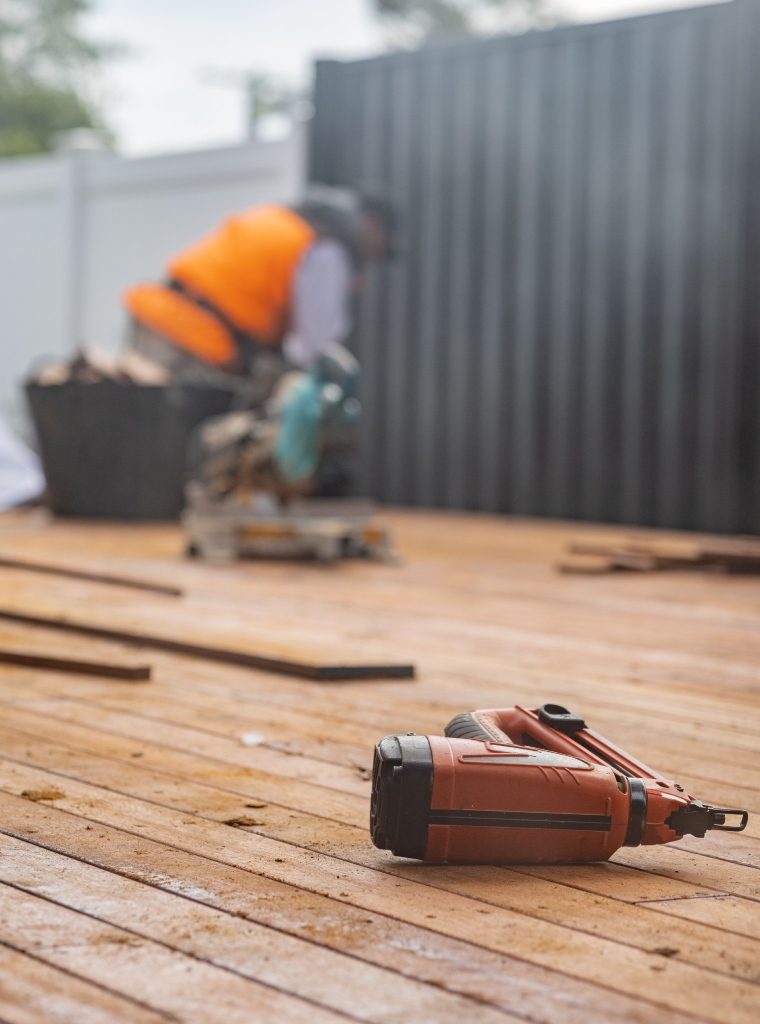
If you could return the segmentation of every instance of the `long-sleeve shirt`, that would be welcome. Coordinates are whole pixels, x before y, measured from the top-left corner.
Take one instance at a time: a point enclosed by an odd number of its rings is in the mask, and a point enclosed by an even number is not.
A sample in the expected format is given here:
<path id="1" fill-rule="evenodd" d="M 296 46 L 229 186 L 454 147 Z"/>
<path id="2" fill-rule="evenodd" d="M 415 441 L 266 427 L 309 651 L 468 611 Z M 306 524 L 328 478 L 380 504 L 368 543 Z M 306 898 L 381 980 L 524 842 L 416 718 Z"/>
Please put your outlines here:
<path id="1" fill-rule="evenodd" d="M 284 343 L 284 351 L 289 360 L 300 367 L 307 368 L 331 345 L 345 341 L 351 327 L 349 307 L 353 271 L 349 257 L 344 247 L 332 238 L 317 240 L 304 254 L 296 273 L 293 289 L 291 330 Z"/>

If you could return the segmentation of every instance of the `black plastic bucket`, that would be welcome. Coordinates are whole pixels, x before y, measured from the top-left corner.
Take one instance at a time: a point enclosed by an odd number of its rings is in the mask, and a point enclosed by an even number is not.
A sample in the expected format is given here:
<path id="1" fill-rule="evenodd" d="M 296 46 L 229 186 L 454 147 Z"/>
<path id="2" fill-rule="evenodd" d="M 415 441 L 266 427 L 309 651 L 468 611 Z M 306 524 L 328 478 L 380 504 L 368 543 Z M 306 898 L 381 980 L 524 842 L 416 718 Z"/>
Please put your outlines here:
<path id="1" fill-rule="evenodd" d="M 191 433 L 203 420 L 230 410 L 234 398 L 232 391 L 200 385 L 147 386 L 109 381 L 88 383 L 73 381 L 58 385 L 26 384 L 26 391 L 35 427 L 52 510 L 60 515 L 129 520 L 175 519 L 183 508 L 187 449 Z"/>

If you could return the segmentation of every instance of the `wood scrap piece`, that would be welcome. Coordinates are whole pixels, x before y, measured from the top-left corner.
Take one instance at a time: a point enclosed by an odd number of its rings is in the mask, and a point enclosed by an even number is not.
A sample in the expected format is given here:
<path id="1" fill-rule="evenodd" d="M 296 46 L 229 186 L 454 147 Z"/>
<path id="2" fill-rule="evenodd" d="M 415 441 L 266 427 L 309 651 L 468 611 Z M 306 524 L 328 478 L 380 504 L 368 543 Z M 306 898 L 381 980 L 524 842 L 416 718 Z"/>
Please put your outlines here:
<path id="1" fill-rule="evenodd" d="M 699 556 L 702 563 L 707 566 L 718 567 L 732 573 L 760 573 L 760 540 L 749 538 L 728 538 L 730 539 L 714 540 L 700 545 Z"/>
<path id="2" fill-rule="evenodd" d="M 65 566 L 37 562 L 0 555 L 0 567 L 19 570 L 59 576 L 109 585 L 131 588 L 167 596 L 179 597 L 183 596 L 183 592 L 180 588 L 145 580 L 72 568 Z"/>
<path id="3" fill-rule="evenodd" d="M 567 574 L 600 575 L 620 571 L 654 571 L 657 567 L 650 553 L 637 548 L 594 542 L 572 542 L 567 546 L 568 558 L 557 565 L 559 571 Z"/>
<path id="4" fill-rule="evenodd" d="M 618 546 L 610 543 L 579 541 L 574 541 L 567 544 L 567 551 L 573 555 L 608 557 L 613 549 Z"/>
<path id="5" fill-rule="evenodd" d="M 151 679 L 151 666 L 146 664 L 120 664 L 116 663 L 37 654 L 31 651 L 0 649 L 0 663 L 51 671 L 106 677 L 128 681 L 146 681 Z"/>
<path id="6" fill-rule="evenodd" d="M 741 538 L 718 538 L 695 544 L 671 543 L 665 542 L 647 543 L 635 540 L 619 543 L 577 541 L 568 544 L 569 559 L 558 566 L 562 572 L 607 572 L 626 570 L 649 572 L 671 570 L 719 570 L 730 573 L 760 574 L 760 539 Z M 599 559 L 599 565 L 588 568 L 587 559 Z"/>
<path id="7" fill-rule="evenodd" d="M 628 549 L 614 549 L 611 554 L 613 569 L 640 572 L 653 572 L 662 567 L 661 561 L 657 554 L 646 550 Z"/>
<path id="8" fill-rule="evenodd" d="M 615 568 L 613 562 L 607 557 L 582 554 L 584 555 L 574 555 L 556 565 L 560 573 L 584 575 L 600 575 L 613 572 Z"/>
<path id="9" fill-rule="evenodd" d="M 703 564 L 698 551 L 691 547 L 670 548 L 636 541 L 617 543 L 583 542 L 571 542 L 568 546 L 570 558 L 559 565 L 560 572 L 598 574 L 621 571 L 634 572 L 650 572 L 702 568 Z"/>
<path id="10" fill-rule="evenodd" d="M 659 544 L 651 544 L 639 541 L 610 543 L 573 542 L 568 545 L 568 551 L 574 555 L 604 557 L 614 562 L 616 568 L 626 568 L 630 566 L 640 571 L 645 563 L 655 568 L 669 568 L 688 567 L 696 564 L 699 558 L 698 551 L 691 546 L 670 546 Z"/>
<path id="11" fill-rule="evenodd" d="M 321 664 L 297 661 L 221 647 L 197 644 L 165 637 L 125 630 L 96 626 L 67 619 L 38 615 L 0 608 L 0 619 L 88 636 L 167 651 L 178 654 L 317 681 L 340 681 L 400 678 L 414 678 L 414 666 L 409 664 Z"/>

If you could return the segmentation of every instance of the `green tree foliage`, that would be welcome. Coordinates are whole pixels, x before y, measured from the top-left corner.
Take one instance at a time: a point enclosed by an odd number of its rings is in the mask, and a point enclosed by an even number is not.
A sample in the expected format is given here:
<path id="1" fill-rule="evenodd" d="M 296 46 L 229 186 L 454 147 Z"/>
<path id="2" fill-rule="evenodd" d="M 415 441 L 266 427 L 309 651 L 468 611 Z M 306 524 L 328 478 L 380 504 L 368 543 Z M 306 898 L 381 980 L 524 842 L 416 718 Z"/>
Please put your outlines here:
<path id="1" fill-rule="evenodd" d="M 375 9 L 387 28 L 392 41 L 400 45 L 413 46 L 481 32 L 516 31 L 548 25 L 556 20 L 557 14 L 553 0 L 372 0 Z"/>
<path id="2" fill-rule="evenodd" d="M 0 156 L 23 155 L 51 151 L 60 133 L 80 128 L 92 129 L 106 141 L 111 140 L 93 96 L 93 74 L 108 48 L 85 40 L 81 30 L 81 19 L 90 7 L 90 0 L 0 0 Z"/>

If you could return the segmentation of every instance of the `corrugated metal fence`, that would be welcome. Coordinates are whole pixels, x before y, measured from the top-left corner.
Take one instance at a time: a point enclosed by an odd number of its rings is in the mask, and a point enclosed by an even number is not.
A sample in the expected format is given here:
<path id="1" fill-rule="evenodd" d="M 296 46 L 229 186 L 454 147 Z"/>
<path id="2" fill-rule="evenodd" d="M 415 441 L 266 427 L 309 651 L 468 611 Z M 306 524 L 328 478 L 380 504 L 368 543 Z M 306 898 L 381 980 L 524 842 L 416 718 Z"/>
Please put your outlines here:
<path id="1" fill-rule="evenodd" d="M 375 275 L 363 300 L 357 344 L 364 371 L 366 484 L 376 496 L 392 502 L 731 531 L 760 530 L 758 377 L 757 354 L 760 156 L 758 149 L 760 3 L 740 0 L 723 5 L 523 36 L 473 41 L 353 63 L 321 62 L 317 67 L 310 178 L 334 184 L 384 183 L 406 212 L 406 255 L 399 265 Z"/>

